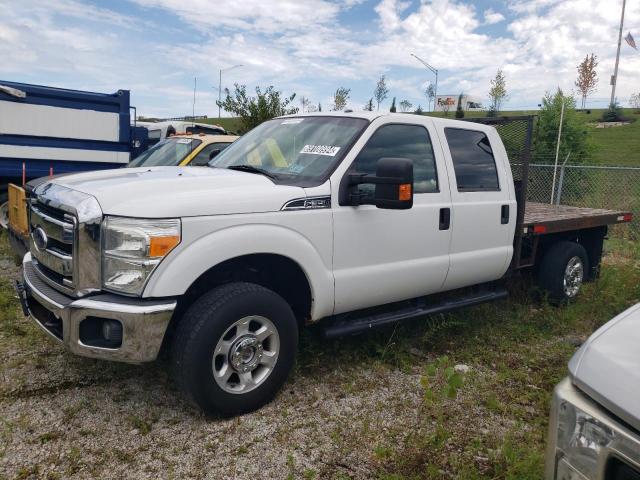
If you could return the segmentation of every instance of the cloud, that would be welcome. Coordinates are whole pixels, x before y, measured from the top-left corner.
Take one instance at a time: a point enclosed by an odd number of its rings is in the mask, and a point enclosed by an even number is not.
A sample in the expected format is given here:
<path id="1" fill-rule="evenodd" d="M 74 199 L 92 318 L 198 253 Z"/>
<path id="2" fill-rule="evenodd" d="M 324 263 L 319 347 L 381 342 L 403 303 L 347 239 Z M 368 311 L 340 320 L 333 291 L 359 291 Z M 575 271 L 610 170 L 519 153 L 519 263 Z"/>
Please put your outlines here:
<path id="1" fill-rule="evenodd" d="M 486 25 L 490 25 L 495 24 L 501 22 L 505 20 L 505 16 L 502 14 L 493 10 L 493 9 L 490 8 L 484 11 L 484 22 Z"/>
<path id="2" fill-rule="evenodd" d="M 0 54 L 6 79 L 102 91 L 130 88 L 139 113 L 174 116 L 190 112 L 193 77 L 198 77 L 198 110 L 214 112 L 219 69 L 240 63 L 244 67 L 224 73 L 223 87 L 242 82 L 252 90 L 254 85 L 274 85 L 286 94 L 294 91 L 328 107 L 328 99 L 338 86 L 352 88 L 350 105 L 358 109 L 368 101 L 378 76 L 386 74 L 391 90 L 390 95 L 425 105 L 423 89 L 434 76 L 409 55 L 413 52 L 440 70 L 438 92 L 454 95 L 462 91 L 484 97 L 497 68 L 504 68 L 511 100 L 506 107 L 536 106 L 544 92 L 560 86 L 570 93 L 578 64 L 587 53 L 594 52 L 600 59 L 598 96 L 606 103 L 608 78 L 613 69 L 620 11 L 602 0 L 495 0 L 481 11 L 469 0 L 368 0 L 244 0 L 240 9 L 236 0 L 137 0 L 100 7 L 78 0 L 60 0 L 53 2 L 22 0 L 4 9 L 0 30 Z M 640 66 L 640 55 L 623 48 L 618 85 L 618 96 L 623 101 L 632 93 Z M 640 3 L 628 3 L 625 30 L 640 31 Z M 503 22 L 500 29 L 482 27 Z"/>

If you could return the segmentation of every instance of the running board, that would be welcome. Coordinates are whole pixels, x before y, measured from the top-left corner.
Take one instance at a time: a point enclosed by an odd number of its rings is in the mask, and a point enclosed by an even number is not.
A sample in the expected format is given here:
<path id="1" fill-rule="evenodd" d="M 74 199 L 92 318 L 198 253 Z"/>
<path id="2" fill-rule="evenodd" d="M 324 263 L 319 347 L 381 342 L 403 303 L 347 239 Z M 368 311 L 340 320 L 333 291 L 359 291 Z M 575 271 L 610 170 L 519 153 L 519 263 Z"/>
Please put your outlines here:
<path id="1" fill-rule="evenodd" d="M 458 309 L 477 305 L 488 302 L 502 299 L 507 297 L 508 293 L 506 289 L 502 288 L 490 291 L 478 292 L 453 300 L 446 300 L 438 303 L 427 305 L 407 307 L 392 311 L 358 318 L 337 320 L 323 330 L 326 338 L 333 338 L 341 336 L 357 334 L 367 330 L 388 325 L 413 318 L 447 312 Z"/>

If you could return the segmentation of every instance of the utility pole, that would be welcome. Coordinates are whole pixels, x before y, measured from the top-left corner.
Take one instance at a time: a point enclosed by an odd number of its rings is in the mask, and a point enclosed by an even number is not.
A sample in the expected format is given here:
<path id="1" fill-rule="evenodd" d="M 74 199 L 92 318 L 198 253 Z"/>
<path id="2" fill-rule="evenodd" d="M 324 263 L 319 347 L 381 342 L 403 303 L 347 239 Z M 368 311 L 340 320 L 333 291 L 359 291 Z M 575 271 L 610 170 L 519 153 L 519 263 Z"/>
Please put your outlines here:
<path id="1" fill-rule="evenodd" d="M 228 71 L 243 66 L 242 64 L 238 64 L 224 69 L 220 69 L 219 71 L 219 75 L 218 96 L 218 117 L 220 121 L 221 115 L 221 109 L 220 105 L 221 101 L 221 96 L 222 75 L 223 71 Z"/>
<path id="2" fill-rule="evenodd" d="M 435 111 L 437 99 L 438 76 L 438 69 L 435 68 L 414 54 L 412 52 L 411 55 L 424 65 L 428 69 L 435 74 L 434 101 L 434 111 Z"/>
<path id="3" fill-rule="evenodd" d="M 611 79 L 612 90 L 611 95 L 610 104 L 614 104 L 615 100 L 615 94 L 620 54 L 623 29 L 625 8 L 626 4 L 626 0 L 623 0 L 622 5 L 622 10 L 620 24 L 619 35 L 617 47 L 617 52 L 615 64 L 614 73 Z"/>
<path id="4" fill-rule="evenodd" d="M 192 126 L 194 126 L 195 122 L 195 111 L 196 97 L 197 81 L 197 77 L 194 77 L 194 87 L 193 96 L 192 115 Z"/>

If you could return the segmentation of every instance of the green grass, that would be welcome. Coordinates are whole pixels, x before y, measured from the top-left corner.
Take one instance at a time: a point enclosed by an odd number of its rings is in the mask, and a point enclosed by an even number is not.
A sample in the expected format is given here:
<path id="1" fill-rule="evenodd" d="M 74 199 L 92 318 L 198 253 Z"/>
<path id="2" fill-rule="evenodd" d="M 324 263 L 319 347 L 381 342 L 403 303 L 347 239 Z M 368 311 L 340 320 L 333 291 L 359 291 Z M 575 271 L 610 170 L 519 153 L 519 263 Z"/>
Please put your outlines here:
<path id="1" fill-rule="evenodd" d="M 420 321 L 405 323 L 395 328 L 353 338 L 341 339 L 329 344 L 307 335 L 303 339 L 298 368 L 323 371 L 351 364 L 369 363 L 375 368 L 412 372 L 419 371 L 424 400 L 419 409 L 399 423 L 398 432 L 386 432 L 382 444 L 364 436 L 354 441 L 371 444 L 371 456 L 378 479 L 456 478 L 463 479 L 542 479 L 551 393 L 554 387 L 567 373 L 567 363 L 579 344 L 600 326 L 640 299 L 640 250 L 637 243 L 615 240 L 605 245 L 609 254 L 600 279 L 595 283 L 587 284 L 578 301 L 562 309 L 533 299 L 535 290 L 526 278 L 512 285 L 509 300 Z M 471 366 L 470 372 L 460 377 L 453 372 L 452 366 L 460 363 Z M 336 442 L 347 442 L 343 447 L 348 451 L 350 441 L 336 435 Z"/>

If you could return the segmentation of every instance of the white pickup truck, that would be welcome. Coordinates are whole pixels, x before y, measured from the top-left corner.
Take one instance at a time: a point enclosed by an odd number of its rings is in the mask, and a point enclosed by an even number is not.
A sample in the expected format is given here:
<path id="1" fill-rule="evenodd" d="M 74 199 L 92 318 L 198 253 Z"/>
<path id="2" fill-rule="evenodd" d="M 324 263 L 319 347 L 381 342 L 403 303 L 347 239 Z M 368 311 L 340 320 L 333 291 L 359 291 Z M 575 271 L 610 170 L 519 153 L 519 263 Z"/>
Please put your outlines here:
<path id="1" fill-rule="evenodd" d="M 322 320 L 328 336 L 356 333 L 380 325 L 505 297 L 506 293 L 501 281 L 521 268 L 539 267 L 539 281 L 555 300 L 575 297 L 583 281 L 596 277 L 608 224 L 630 221 L 630 213 L 524 204 L 532 118 L 504 121 L 524 124 L 519 147 L 510 138 L 508 146 L 521 165 L 522 181 L 514 184 L 508 156 L 497 129 L 489 125 L 406 114 L 382 114 L 366 112 L 306 115 L 271 119 L 248 133 L 215 158 L 209 167 L 158 167 L 92 172 L 55 178 L 36 187 L 30 206 L 30 252 L 23 258 L 23 282 L 19 287 L 24 308 L 43 329 L 77 355 L 129 362 L 154 361 L 163 346 L 170 348 L 179 386 L 205 411 L 232 414 L 249 411 L 269 401 L 284 383 L 295 359 L 300 328 Z"/>

